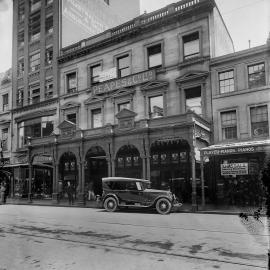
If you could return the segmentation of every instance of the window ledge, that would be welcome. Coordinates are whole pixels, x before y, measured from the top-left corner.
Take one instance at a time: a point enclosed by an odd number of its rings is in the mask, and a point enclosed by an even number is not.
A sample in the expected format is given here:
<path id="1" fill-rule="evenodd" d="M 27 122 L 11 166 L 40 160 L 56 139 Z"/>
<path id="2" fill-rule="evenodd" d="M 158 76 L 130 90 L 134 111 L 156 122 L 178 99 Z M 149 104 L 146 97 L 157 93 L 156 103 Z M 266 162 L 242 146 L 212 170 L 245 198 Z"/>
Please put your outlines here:
<path id="1" fill-rule="evenodd" d="M 202 63 L 202 62 L 210 60 L 210 56 L 197 56 L 199 57 L 195 57 L 190 59 L 184 60 L 180 63 L 179 63 L 178 67 L 179 69 L 181 68 L 195 64 Z"/>
<path id="2" fill-rule="evenodd" d="M 65 98 L 63 99 L 69 98 L 74 96 L 78 96 L 79 95 L 78 91 L 71 93 L 67 93 L 61 96 L 61 98 Z"/>

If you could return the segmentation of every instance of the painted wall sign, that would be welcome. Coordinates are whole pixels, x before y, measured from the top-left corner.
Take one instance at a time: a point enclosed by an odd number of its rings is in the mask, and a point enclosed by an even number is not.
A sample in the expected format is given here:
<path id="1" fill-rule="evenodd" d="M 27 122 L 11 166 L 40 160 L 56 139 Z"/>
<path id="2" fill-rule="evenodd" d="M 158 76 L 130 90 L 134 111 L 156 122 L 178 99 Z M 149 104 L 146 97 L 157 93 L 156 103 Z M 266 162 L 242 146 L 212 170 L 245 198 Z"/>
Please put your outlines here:
<path id="1" fill-rule="evenodd" d="M 249 153 L 263 152 L 268 151 L 270 150 L 270 146 L 262 145 L 260 146 L 256 146 L 240 147 L 230 148 L 220 149 L 206 150 L 202 150 L 202 154 L 205 156 L 222 155 L 238 154 Z"/>
<path id="2" fill-rule="evenodd" d="M 237 175 L 247 175 L 248 173 L 248 163 L 232 163 L 228 164 L 221 164 L 221 174 L 222 176 Z"/>
<path id="3" fill-rule="evenodd" d="M 142 72 L 119 79 L 100 84 L 92 87 L 93 94 L 98 95 L 98 94 L 102 94 L 113 91 L 119 89 L 136 85 L 154 80 L 155 80 L 156 76 L 155 72 L 154 70 L 150 70 L 148 71 Z"/>
<path id="4" fill-rule="evenodd" d="M 52 158 L 51 156 L 41 155 L 36 155 L 38 156 L 34 156 L 33 163 L 33 164 L 44 163 L 52 163 Z"/>

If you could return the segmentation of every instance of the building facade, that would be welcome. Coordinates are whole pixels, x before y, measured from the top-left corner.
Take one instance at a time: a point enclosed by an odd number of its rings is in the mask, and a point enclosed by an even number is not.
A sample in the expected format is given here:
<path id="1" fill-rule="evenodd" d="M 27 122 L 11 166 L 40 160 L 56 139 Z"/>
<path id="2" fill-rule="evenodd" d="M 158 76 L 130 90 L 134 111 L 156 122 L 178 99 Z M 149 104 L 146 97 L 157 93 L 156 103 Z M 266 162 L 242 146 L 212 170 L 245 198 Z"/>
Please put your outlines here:
<path id="1" fill-rule="evenodd" d="M 262 196 L 262 187 L 260 181 L 260 172 L 265 163 L 265 159 L 270 150 L 270 129 L 269 125 L 270 113 L 270 45 L 269 40 L 266 45 L 211 59 L 211 76 L 213 97 L 212 102 L 213 106 L 214 140 L 213 145 L 202 150 L 202 157 L 206 163 L 206 193 L 208 201 L 230 205 L 248 205 L 252 206 L 260 204 Z"/>
<path id="2" fill-rule="evenodd" d="M 16 168 L 14 175 L 14 194 L 20 196 L 53 198 L 54 203 L 60 198 L 68 180 L 75 187 L 77 200 L 82 203 L 86 192 L 92 188 L 97 195 L 101 193 L 101 178 L 105 176 L 126 176 L 150 179 L 154 188 L 172 187 L 177 195 L 187 202 L 192 202 L 195 208 L 200 182 L 199 149 L 210 144 L 212 114 L 210 73 L 210 58 L 233 52 L 233 44 L 214 1 L 208 0 L 182 1 L 159 10 L 136 18 L 124 24 L 82 41 L 61 50 L 57 65 L 52 64 L 52 70 L 59 70 L 54 74 L 59 74 L 57 86 L 53 85 L 53 96 L 48 100 L 28 104 L 29 96 L 23 99 L 22 107 L 15 106 L 13 116 L 14 147 Z M 15 82 L 14 92 L 19 87 Z M 26 92 L 28 82 L 24 86 Z"/>

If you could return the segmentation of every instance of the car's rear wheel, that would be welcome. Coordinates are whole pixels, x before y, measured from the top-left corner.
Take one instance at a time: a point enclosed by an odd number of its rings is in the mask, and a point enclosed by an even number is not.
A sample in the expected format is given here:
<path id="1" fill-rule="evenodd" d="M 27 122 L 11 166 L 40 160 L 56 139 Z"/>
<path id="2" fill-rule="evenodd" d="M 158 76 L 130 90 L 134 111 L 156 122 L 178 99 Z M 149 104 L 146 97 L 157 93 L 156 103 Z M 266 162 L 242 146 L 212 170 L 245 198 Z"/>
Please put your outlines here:
<path id="1" fill-rule="evenodd" d="M 117 210 L 118 204 L 117 206 L 117 201 L 116 199 L 112 197 L 109 197 L 105 199 L 104 204 L 104 209 L 105 207 L 106 211 L 110 212 L 113 212 Z"/>
<path id="2" fill-rule="evenodd" d="M 171 202 L 166 198 L 160 198 L 156 203 L 156 209 L 159 214 L 164 214 L 162 215 L 168 214 L 170 213 L 172 206 Z"/>

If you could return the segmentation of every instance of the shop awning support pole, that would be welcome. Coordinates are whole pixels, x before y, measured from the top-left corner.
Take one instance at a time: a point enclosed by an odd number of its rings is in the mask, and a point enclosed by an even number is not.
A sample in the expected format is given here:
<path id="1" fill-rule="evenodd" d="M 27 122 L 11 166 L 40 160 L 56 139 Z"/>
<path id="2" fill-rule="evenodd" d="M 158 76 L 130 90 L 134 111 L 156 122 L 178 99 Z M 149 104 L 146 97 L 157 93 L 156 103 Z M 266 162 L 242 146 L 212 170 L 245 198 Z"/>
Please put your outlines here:
<path id="1" fill-rule="evenodd" d="M 32 203 L 32 170 L 33 170 L 31 154 L 32 145 L 31 144 L 31 139 L 29 136 L 27 140 L 28 146 L 28 160 L 29 168 L 28 183 L 29 187 L 28 185 L 28 202 L 31 203 Z"/>
<path id="2" fill-rule="evenodd" d="M 202 199 L 202 210 L 206 209 L 205 208 L 205 190 L 204 175 L 204 159 L 202 153 L 201 153 L 200 157 L 200 161 L 201 177 L 201 189 L 202 195 L 201 193 Z"/>
<path id="3" fill-rule="evenodd" d="M 198 210 L 197 200 L 197 196 L 196 179 L 196 170 L 195 168 L 196 164 L 195 155 L 194 149 L 191 154 L 191 158 L 192 174 L 192 211 L 195 212 Z"/>

